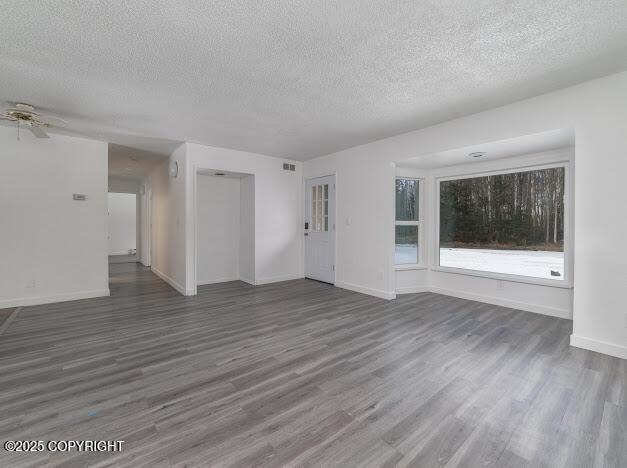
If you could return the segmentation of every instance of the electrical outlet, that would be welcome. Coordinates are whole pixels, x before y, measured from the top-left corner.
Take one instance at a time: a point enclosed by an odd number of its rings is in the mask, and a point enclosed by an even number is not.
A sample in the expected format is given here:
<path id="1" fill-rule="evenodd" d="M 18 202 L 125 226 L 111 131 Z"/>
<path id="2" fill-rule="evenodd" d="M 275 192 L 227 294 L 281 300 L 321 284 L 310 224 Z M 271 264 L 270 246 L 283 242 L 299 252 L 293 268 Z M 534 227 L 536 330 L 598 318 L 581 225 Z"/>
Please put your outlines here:
<path id="1" fill-rule="evenodd" d="M 497 290 L 503 290 L 504 288 L 504 282 L 501 280 L 497 280 L 496 285 Z"/>
<path id="2" fill-rule="evenodd" d="M 29 280 L 25 283 L 25 290 L 28 291 L 35 291 L 37 286 L 36 283 L 37 282 L 33 279 Z"/>

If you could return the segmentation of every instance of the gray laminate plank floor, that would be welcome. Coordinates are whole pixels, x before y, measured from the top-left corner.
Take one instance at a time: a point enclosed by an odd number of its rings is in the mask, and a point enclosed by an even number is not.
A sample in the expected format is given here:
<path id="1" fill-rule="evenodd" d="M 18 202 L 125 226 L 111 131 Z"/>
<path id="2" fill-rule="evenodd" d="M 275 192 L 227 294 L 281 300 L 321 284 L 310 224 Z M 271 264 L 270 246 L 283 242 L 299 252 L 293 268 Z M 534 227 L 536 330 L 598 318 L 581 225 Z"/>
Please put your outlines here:
<path id="1" fill-rule="evenodd" d="M 121 263 L 134 263 L 138 261 L 137 259 L 137 255 L 111 255 L 107 258 L 110 264 Z"/>
<path id="2" fill-rule="evenodd" d="M 255 287 L 239 281 L 200 287 L 197 297 L 182 297 L 140 264 L 111 264 L 111 297 L 23 308 L 0 338 L 0 432 L 2 440 L 125 440 L 121 453 L 0 453 L 0 466 L 450 466 L 586 466 L 627 466 L 627 361 L 569 347 L 570 321 L 428 293 L 405 295 L 389 302 L 304 279 Z"/>

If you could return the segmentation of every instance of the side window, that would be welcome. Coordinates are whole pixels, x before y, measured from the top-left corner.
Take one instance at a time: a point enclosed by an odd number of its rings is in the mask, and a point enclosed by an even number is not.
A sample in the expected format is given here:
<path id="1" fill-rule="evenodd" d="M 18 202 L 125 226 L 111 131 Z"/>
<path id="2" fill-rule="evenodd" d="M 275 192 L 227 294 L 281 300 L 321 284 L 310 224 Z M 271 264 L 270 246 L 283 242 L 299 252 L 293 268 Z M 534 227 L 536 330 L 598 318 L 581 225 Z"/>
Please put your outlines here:
<path id="1" fill-rule="evenodd" d="M 396 178 L 396 210 L 395 233 L 395 264 L 398 265 L 419 263 L 420 212 L 419 207 L 419 180 L 415 179 L 401 178 Z"/>

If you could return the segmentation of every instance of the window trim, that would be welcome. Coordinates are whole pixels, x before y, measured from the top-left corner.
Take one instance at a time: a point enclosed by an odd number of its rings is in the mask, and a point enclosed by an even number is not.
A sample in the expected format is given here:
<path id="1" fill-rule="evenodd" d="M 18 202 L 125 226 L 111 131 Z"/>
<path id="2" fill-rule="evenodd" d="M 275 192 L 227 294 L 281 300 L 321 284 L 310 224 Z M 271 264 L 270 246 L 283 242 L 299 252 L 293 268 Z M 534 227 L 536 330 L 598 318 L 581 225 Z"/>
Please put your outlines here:
<path id="1" fill-rule="evenodd" d="M 434 204 L 434 230 L 435 234 L 432 245 L 434 262 L 430 269 L 433 271 L 470 276 L 513 282 L 568 289 L 573 289 L 572 267 L 573 263 L 572 236 L 573 230 L 571 201 L 572 197 L 571 161 L 567 159 L 545 164 L 532 164 L 516 166 L 510 168 L 469 172 L 464 172 L 459 174 L 434 177 L 434 189 L 435 193 Z M 523 172 L 547 169 L 564 167 L 564 278 L 560 280 L 554 280 L 523 275 L 509 274 L 444 266 L 440 266 L 440 182 Z"/>
<path id="2" fill-rule="evenodd" d="M 415 263 L 408 263 L 396 264 L 395 259 L 393 260 L 394 269 L 398 271 L 407 270 L 412 270 L 427 269 L 425 262 L 425 244 L 424 239 L 425 235 L 424 222 L 424 178 L 411 176 L 395 175 L 394 180 L 394 214 L 394 246 L 395 244 L 395 232 L 396 226 L 417 226 L 418 232 L 418 242 L 417 247 L 418 251 L 418 255 Z M 418 182 L 418 220 L 414 221 L 402 221 L 396 220 L 396 182 L 398 179 L 409 180 L 414 180 Z"/>

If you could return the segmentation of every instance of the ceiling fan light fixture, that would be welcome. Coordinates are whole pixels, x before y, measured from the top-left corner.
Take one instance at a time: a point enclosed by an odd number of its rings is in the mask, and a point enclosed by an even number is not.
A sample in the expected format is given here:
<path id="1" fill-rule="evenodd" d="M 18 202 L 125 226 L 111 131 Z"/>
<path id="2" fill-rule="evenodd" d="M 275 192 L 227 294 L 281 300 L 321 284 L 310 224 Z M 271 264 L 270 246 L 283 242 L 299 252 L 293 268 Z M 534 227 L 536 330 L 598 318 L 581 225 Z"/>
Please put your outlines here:
<path id="1" fill-rule="evenodd" d="M 31 104 L 20 103 L 16 103 L 0 114 L 0 120 L 7 120 L 11 122 L 15 122 L 17 126 L 17 133 L 18 141 L 20 138 L 20 126 L 26 127 L 38 138 L 49 138 L 48 134 L 43 129 L 53 126 L 51 124 L 45 121 L 41 120 L 40 115 Z"/>
<path id="2" fill-rule="evenodd" d="M 15 108 L 21 110 L 34 113 L 34 106 L 28 104 L 22 103 L 15 103 Z"/>

